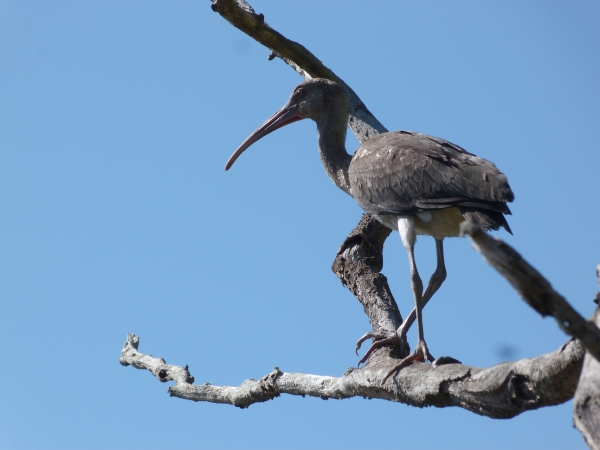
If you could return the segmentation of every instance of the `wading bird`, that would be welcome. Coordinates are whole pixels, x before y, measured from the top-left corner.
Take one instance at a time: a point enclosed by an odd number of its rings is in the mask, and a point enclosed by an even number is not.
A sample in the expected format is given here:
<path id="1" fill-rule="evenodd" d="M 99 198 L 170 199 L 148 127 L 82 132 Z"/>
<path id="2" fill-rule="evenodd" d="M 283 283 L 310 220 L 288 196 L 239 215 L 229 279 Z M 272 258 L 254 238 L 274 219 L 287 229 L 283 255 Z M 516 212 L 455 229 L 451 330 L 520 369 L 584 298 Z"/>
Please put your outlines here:
<path id="1" fill-rule="evenodd" d="M 225 166 L 226 171 L 246 149 L 261 138 L 281 127 L 302 119 L 313 119 L 317 125 L 319 152 L 326 172 L 335 184 L 353 197 L 365 212 L 374 215 L 385 226 L 398 231 L 409 258 L 412 291 L 415 303 L 414 313 L 394 333 L 374 343 L 361 362 L 365 361 L 373 350 L 387 344 L 401 344 L 416 314 L 418 330 L 418 343 L 412 354 L 402 360 L 384 379 L 414 361 L 434 361 L 427 348 L 424 338 L 421 310 L 446 278 L 443 250 L 443 238 L 460 236 L 460 223 L 466 220 L 476 222 L 484 229 L 496 230 L 502 227 L 512 232 L 503 214 L 511 214 L 506 203 L 513 201 L 514 195 L 505 176 L 494 164 L 442 139 L 407 131 L 388 132 L 377 135 L 360 146 L 352 156 L 346 152 L 345 143 L 348 109 L 348 102 L 342 88 L 334 82 L 324 79 L 312 79 L 297 86 L 286 104 L 248 137 L 232 155 Z M 437 265 L 425 291 L 415 263 L 414 250 L 417 235 L 430 235 L 436 242 Z M 356 344 L 358 348 L 365 337 Z"/>

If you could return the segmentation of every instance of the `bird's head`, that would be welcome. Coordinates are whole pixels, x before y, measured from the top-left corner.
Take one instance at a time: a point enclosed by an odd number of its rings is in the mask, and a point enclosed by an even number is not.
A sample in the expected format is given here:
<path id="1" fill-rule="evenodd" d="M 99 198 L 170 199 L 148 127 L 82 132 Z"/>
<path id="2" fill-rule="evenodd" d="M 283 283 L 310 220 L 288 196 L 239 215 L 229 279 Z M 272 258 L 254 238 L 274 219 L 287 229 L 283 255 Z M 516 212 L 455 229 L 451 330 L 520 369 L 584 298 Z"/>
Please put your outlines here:
<path id="1" fill-rule="evenodd" d="M 343 89 L 336 83 L 326 79 L 316 78 L 301 83 L 295 88 L 286 104 L 268 119 L 245 140 L 232 155 L 225 166 L 225 170 L 229 169 L 240 155 L 255 142 L 274 131 L 284 126 L 297 121 L 308 118 L 318 121 L 320 116 L 328 114 L 330 108 L 342 106 L 347 109 L 347 102 Z"/>

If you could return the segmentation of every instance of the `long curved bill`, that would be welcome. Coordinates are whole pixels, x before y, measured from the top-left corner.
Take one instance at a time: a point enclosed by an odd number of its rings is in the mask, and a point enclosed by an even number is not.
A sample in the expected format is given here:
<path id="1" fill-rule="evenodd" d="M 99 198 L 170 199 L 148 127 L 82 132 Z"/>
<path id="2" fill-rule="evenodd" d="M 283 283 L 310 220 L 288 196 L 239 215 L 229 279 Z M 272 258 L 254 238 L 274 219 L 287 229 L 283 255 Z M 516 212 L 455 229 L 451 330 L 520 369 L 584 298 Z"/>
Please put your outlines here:
<path id="1" fill-rule="evenodd" d="M 272 132 L 286 125 L 303 119 L 297 113 L 296 108 L 291 108 L 287 105 L 286 105 L 274 114 L 258 128 L 239 146 L 226 163 L 225 170 L 227 171 L 244 151 L 254 143 Z"/>

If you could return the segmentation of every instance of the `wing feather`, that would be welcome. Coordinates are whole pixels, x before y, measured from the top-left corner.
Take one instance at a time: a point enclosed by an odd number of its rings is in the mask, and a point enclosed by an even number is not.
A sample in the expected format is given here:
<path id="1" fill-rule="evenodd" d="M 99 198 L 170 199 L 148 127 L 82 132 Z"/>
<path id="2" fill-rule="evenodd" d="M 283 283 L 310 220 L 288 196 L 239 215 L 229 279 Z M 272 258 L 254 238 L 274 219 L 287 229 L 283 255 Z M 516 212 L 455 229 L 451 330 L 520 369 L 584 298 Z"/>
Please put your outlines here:
<path id="1" fill-rule="evenodd" d="M 446 208 L 456 206 L 495 211 L 499 213 L 511 214 L 505 203 L 513 201 L 514 195 L 505 176 L 493 163 L 468 152 L 460 147 L 445 140 L 407 131 L 401 131 L 381 134 L 363 144 L 356 152 L 350 165 L 349 176 L 353 195 L 362 208 L 369 213 L 378 214 L 392 213 L 399 214 L 422 210 Z"/>

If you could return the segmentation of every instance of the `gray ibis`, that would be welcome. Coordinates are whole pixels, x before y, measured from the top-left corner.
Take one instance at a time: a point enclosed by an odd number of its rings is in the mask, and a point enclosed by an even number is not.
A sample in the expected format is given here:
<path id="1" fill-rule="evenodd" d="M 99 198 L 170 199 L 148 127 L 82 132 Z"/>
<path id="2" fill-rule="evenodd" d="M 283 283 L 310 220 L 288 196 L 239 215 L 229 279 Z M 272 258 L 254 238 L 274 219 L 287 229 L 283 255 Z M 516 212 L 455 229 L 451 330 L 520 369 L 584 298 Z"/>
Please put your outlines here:
<path id="1" fill-rule="evenodd" d="M 400 361 L 384 380 L 413 361 L 435 361 L 425 344 L 421 310 L 446 279 L 443 249 L 443 238 L 460 236 L 460 223 L 466 220 L 476 222 L 484 229 L 496 230 L 501 227 L 512 233 L 504 215 L 511 213 L 506 203 L 514 200 L 514 195 L 505 176 L 494 164 L 442 139 L 408 131 L 387 132 L 377 135 L 360 146 L 351 157 L 345 149 L 348 109 L 348 102 L 342 88 L 334 82 L 324 79 L 312 79 L 298 85 L 285 105 L 249 136 L 232 155 L 225 166 L 227 171 L 242 153 L 255 142 L 272 132 L 295 121 L 309 118 L 316 121 L 320 156 L 326 172 L 335 185 L 351 195 L 365 212 L 374 215 L 385 226 L 398 231 L 408 255 L 415 308 L 396 332 L 386 336 L 367 333 L 357 344 L 357 349 L 366 338 L 373 338 L 373 344 L 361 362 L 365 361 L 372 352 L 383 345 L 402 343 L 416 314 L 418 330 L 418 341 L 413 353 Z M 437 265 L 425 291 L 415 263 L 414 250 L 417 235 L 430 235 L 436 240 Z"/>

